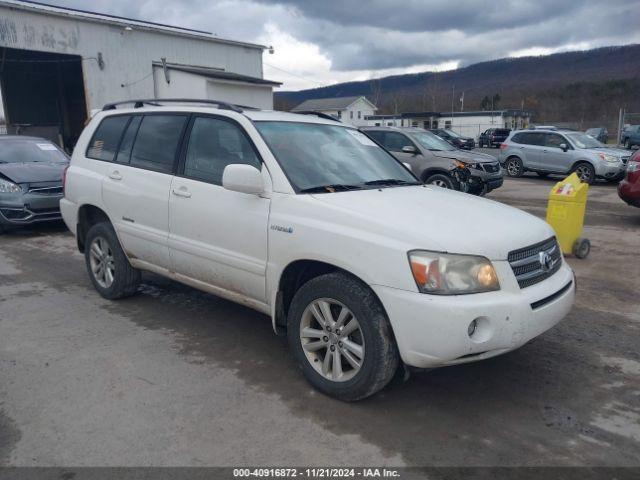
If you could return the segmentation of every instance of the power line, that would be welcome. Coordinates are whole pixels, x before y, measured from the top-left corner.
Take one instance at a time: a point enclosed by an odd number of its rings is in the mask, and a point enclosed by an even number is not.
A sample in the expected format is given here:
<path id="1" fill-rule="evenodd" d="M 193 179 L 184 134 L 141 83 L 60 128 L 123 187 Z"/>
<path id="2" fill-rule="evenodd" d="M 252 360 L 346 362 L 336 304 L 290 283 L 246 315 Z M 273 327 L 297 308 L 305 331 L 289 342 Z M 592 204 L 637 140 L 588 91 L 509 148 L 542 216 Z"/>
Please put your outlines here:
<path id="1" fill-rule="evenodd" d="M 307 81 L 314 83 L 321 86 L 327 86 L 327 84 L 313 80 L 310 79 L 291 72 L 276 66 L 264 62 L 264 66 L 265 65 L 280 71 L 291 76 Z"/>

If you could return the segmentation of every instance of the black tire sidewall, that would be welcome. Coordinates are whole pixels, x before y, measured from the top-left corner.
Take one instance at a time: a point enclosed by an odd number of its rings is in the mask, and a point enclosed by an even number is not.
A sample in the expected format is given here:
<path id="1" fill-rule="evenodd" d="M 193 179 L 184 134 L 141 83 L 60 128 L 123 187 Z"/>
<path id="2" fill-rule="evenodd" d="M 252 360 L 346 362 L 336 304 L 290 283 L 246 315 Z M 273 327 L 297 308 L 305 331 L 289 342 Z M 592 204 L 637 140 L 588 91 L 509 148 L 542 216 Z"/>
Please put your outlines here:
<path id="1" fill-rule="evenodd" d="M 513 177 L 517 178 L 522 176 L 524 172 L 524 169 L 522 160 L 518 157 L 512 157 L 507 160 L 506 165 L 506 169 L 507 175 Z M 518 165 L 518 171 L 517 173 L 512 175 L 509 171 L 509 164 L 513 162 Z"/>
<path id="2" fill-rule="evenodd" d="M 447 183 L 447 189 L 456 190 L 454 180 L 452 180 L 448 175 L 439 173 L 437 174 L 429 175 L 425 180 L 425 184 L 437 186 L 430 182 L 433 182 L 435 178 L 436 179 L 441 179 Z M 441 188 L 443 187 L 439 187 L 437 188 Z"/>
<path id="3" fill-rule="evenodd" d="M 594 183 L 595 179 L 595 168 L 590 163 L 586 162 L 583 162 L 576 165 L 576 172 L 579 167 L 584 166 L 585 166 L 590 169 L 590 175 L 589 179 L 585 182 L 581 179 L 580 180 L 584 183 L 586 183 L 590 185 Z"/>
<path id="4" fill-rule="evenodd" d="M 134 271 L 124 253 L 113 227 L 108 223 L 103 222 L 93 225 L 87 233 L 85 246 L 85 262 L 88 274 L 94 287 L 104 298 L 111 299 L 121 298 L 130 294 L 131 286 L 131 273 Z M 112 252 L 114 259 L 115 271 L 113 283 L 107 288 L 102 287 L 97 281 L 91 269 L 90 260 L 90 250 L 92 242 L 97 237 L 102 237 L 107 241 Z"/>
<path id="5" fill-rule="evenodd" d="M 399 363 L 397 350 L 385 312 L 375 296 L 367 286 L 345 273 L 333 273 L 314 278 L 303 285 L 295 295 L 289 309 L 287 335 L 290 349 L 308 381 L 317 389 L 330 396 L 347 401 L 354 401 L 367 397 L 384 387 L 393 377 Z M 313 368 L 306 356 L 300 341 L 300 321 L 305 309 L 311 302 L 321 298 L 331 298 L 340 302 L 349 308 L 358 320 L 363 335 L 365 348 L 365 357 L 361 368 L 354 378 L 343 382 L 333 382 L 326 379 Z M 381 379 L 380 374 L 386 369 L 390 372 Z"/>

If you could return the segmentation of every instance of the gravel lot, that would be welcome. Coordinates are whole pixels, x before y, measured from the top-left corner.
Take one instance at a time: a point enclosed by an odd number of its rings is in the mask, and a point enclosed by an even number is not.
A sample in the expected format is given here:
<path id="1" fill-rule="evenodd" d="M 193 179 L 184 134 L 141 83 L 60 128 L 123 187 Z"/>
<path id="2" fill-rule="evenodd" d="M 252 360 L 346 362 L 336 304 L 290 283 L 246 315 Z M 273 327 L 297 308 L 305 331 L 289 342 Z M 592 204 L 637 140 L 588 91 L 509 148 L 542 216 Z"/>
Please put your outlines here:
<path id="1" fill-rule="evenodd" d="M 481 466 L 543 465 L 640 466 L 640 210 L 625 206 L 617 197 L 614 185 L 600 184 L 591 188 L 585 232 L 594 246 L 587 260 L 569 259 L 579 278 L 577 304 L 567 320 L 515 352 L 476 364 L 414 373 L 407 382 L 394 384 L 375 397 L 357 404 L 344 404 L 314 392 L 294 366 L 283 338 L 273 336 L 268 318 L 243 307 L 148 274 L 139 295 L 120 302 L 106 302 L 92 289 L 72 236 L 60 225 L 13 232 L 0 237 L 0 465 L 34 466 L 305 465 Z M 489 197 L 544 217 L 547 193 L 554 181 L 531 177 L 506 181 L 504 186 Z"/>

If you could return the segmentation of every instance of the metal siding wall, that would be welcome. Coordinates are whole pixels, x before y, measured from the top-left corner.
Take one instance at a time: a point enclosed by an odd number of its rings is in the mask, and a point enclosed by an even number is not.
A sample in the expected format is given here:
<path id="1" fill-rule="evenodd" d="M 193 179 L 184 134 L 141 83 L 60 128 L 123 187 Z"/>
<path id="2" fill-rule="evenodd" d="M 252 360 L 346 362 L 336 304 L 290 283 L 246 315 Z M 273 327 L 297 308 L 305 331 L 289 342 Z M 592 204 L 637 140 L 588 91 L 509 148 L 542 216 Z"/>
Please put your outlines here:
<path id="1" fill-rule="evenodd" d="M 81 55 L 84 59 L 83 64 L 88 109 L 100 108 L 107 102 L 138 97 L 154 97 L 154 82 L 151 63 L 165 57 L 168 62 L 223 68 L 228 71 L 258 77 L 262 77 L 262 50 L 238 45 L 231 45 L 135 28 L 130 32 L 125 32 L 123 27 L 79 19 L 11 9 L 0 5 L 0 46 L 21 49 Z M 106 66 L 101 71 L 96 59 L 100 51 Z"/>

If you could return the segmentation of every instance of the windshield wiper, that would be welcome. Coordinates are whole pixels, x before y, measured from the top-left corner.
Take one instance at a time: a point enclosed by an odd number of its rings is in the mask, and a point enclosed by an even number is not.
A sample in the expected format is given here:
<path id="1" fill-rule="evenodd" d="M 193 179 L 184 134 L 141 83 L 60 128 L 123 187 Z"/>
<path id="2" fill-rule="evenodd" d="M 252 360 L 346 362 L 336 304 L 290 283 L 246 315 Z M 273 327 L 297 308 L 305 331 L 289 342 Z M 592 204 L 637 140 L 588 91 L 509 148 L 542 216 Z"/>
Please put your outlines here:
<path id="1" fill-rule="evenodd" d="M 382 179 L 378 180 L 369 181 L 365 182 L 364 185 L 371 186 L 385 186 L 406 185 L 418 185 L 421 183 L 416 181 L 411 182 L 399 179 Z"/>
<path id="2" fill-rule="evenodd" d="M 321 185 L 302 189 L 298 192 L 303 193 L 332 193 L 336 191 L 340 191 L 359 190 L 363 187 L 359 185 L 341 184 L 330 184 L 328 185 Z"/>

